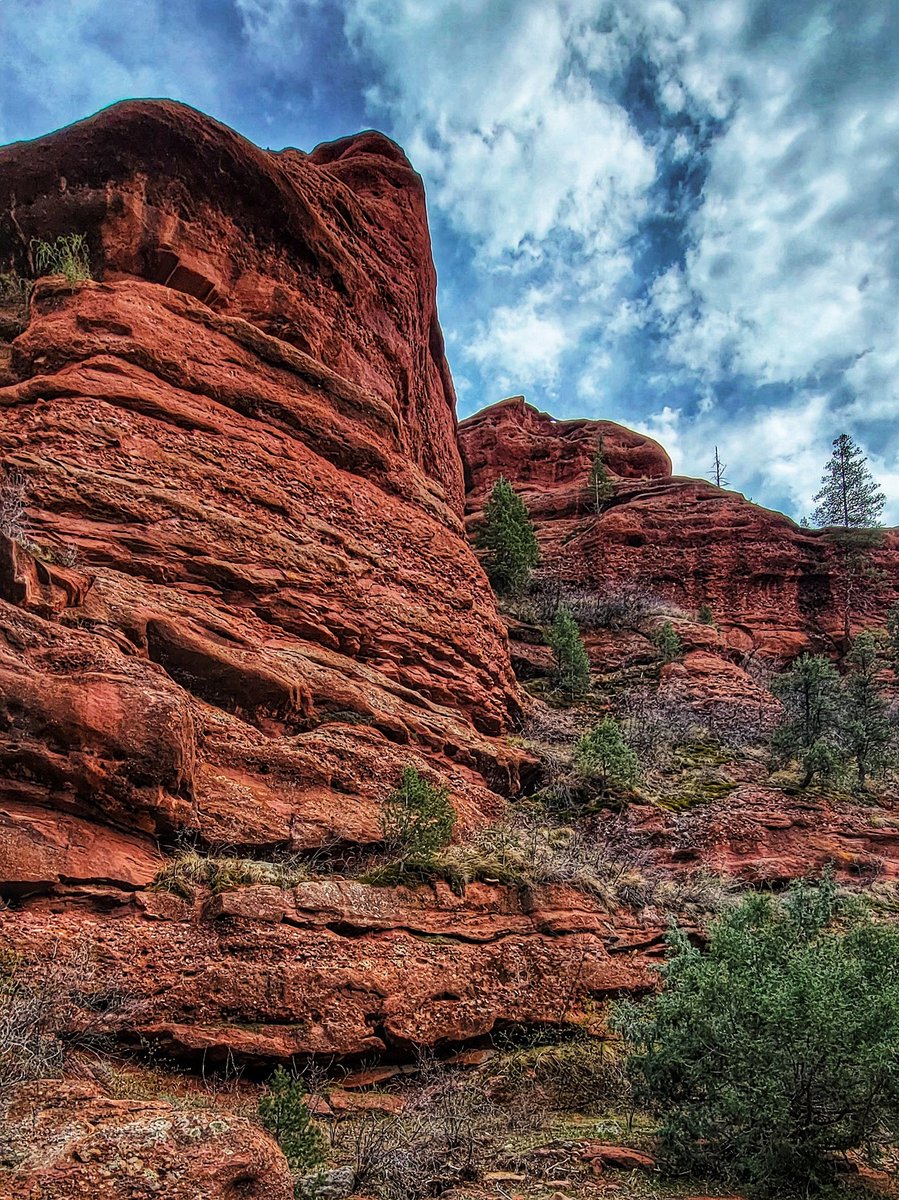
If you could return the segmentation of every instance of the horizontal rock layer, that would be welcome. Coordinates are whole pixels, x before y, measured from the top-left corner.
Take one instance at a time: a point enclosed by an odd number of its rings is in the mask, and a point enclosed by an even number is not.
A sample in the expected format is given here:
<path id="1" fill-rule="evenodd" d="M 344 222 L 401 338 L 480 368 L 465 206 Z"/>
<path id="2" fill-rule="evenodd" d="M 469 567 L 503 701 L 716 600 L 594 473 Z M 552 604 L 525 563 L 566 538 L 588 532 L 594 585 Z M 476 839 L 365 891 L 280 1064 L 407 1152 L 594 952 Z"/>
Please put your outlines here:
<path id="1" fill-rule="evenodd" d="M 562 581 L 595 592 L 611 585 L 634 582 L 694 613 L 707 603 L 724 631 L 727 647 L 739 656 L 755 649 L 773 657 L 791 658 L 806 647 L 827 650 L 842 643 L 846 596 L 842 554 L 825 532 L 801 528 L 785 516 L 749 502 L 742 495 L 699 480 L 672 476 L 667 454 L 650 439 L 606 422 L 558 421 L 532 408 L 519 397 L 493 405 L 460 423 L 459 434 L 468 492 L 469 525 L 476 526 L 490 487 L 499 475 L 505 475 L 522 495 L 535 522 L 544 557 L 544 570 Z M 871 552 L 865 579 L 855 585 L 850 603 L 852 628 L 882 623 L 888 606 L 899 599 L 899 534 L 887 529 L 880 546 Z M 616 492 L 599 516 L 592 509 L 588 488 L 589 472 L 599 435 L 604 439 L 608 469 Z"/>

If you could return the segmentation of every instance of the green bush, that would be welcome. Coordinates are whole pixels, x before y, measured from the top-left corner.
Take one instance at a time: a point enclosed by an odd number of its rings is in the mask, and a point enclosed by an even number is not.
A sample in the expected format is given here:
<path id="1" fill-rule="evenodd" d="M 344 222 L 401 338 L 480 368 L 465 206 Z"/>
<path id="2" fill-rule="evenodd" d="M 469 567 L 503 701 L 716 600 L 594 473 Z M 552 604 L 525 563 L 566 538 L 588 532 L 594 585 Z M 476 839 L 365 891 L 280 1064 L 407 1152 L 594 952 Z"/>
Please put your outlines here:
<path id="1" fill-rule="evenodd" d="M 605 792 L 610 786 L 627 787 L 637 779 L 639 768 L 637 755 L 626 743 L 617 722 L 612 717 L 606 717 L 589 732 L 580 738 L 575 748 L 575 763 L 582 774 L 588 778 L 596 781 Z"/>
<path id="2" fill-rule="evenodd" d="M 827 879 L 817 886 L 799 884 L 783 899 L 753 894 L 718 919 L 711 927 L 707 951 L 695 948 L 681 930 L 672 932 L 662 991 L 650 1000 L 618 1004 L 613 1021 L 630 1046 L 629 1066 L 637 1100 L 660 1115 L 664 1163 L 671 1169 L 707 1172 L 766 1191 L 795 1188 L 804 1192 L 824 1184 L 833 1172 L 833 1154 L 885 1145 L 899 1133 L 899 931 L 853 911 L 839 913 L 834 883 Z"/>
<path id="3" fill-rule="evenodd" d="M 698 619 L 701 624 L 714 627 L 715 623 L 713 612 L 708 603 L 703 603 L 698 610 Z"/>
<path id="4" fill-rule="evenodd" d="M 523 592 L 539 559 L 539 549 L 534 529 L 525 504 L 505 478 L 501 476 L 494 485 L 484 511 L 484 523 L 476 537 L 476 545 L 485 551 L 484 564 L 490 582 L 498 595 L 517 596 Z"/>
<path id="5" fill-rule="evenodd" d="M 448 797 L 448 788 L 431 785 L 414 768 L 406 767 L 403 772 L 399 786 L 385 801 L 381 815 L 381 831 L 387 850 L 405 860 L 413 859 L 427 861 L 446 845 L 452 835 L 455 823 L 455 813 Z"/>
<path id="6" fill-rule="evenodd" d="M 680 657 L 682 650 L 682 643 L 670 621 L 666 621 L 663 625 L 650 633 L 650 640 L 657 650 L 662 663 L 669 663 Z"/>
<path id="7" fill-rule="evenodd" d="M 841 705 L 840 678 L 832 664 L 825 657 L 803 654 L 790 669 L 773 681 L 771 689 L 783 704 L 783 715 L 772 736 L 772 750 L 781 761 L 799 760 L 804 770 L 803 787 L 808 786 L 816 774 L 826 776 L 832 773 L 844 758 L 838 739 Z"/>
<path id="8" fill-rule="evenodd" d="M 573 699 L 584 694 L 590 687 L 590 663 L 577 625 L 570 611 L 564 607 L 558 607 L 555 617 L 547 638 L 555 659 L 554 682 L 557 688 Z"/>
<path id="9" fill-rule="evenodd" d="M 54 243 L 35 238 L 30 242 L 36 271 L 39 275 L 64 275 L 70 286 L 92 279 L 88 243 L 85 235 L 79 232 L 57 237 Z"/>
<path id="10" fill-rule="evenodd" d="M 279 1066 L 269 1079 L 266 1090 L 257 1103 L 259 1123 L 277 1140 L 292 1170 L 300 1172 L 308 1171 L 322 1163 L 325 1157 L 323 1137 L 314 1124 L 312 1115 L 306 1103 L 302 1082 Z"/>

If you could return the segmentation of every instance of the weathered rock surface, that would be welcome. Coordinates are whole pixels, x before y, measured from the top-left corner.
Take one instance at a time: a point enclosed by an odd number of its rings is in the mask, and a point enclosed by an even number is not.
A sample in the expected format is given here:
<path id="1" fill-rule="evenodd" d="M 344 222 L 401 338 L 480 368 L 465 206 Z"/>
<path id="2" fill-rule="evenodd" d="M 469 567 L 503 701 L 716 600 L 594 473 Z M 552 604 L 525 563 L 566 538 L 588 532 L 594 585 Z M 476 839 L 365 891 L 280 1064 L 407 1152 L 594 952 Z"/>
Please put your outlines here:
<path id="1" fill-rule="evenodd" d="M 612 916 L 588 896 L 562 887 L 521 890 L 473 884 L 459 898 L 444 884 L 415 890 L 374 888 L 353 882 L 322 879 L 300 885 L 293 892 L 264 886 L 245 887 L 190 903 L 167 893 L 138 893 L 109 908 L 89 910 L 62 897 L 33 903 L 24 912 L 0 914 L 0 934 L 13 937 L 20 952 L 36 960 L 54 946 L 61 956 L 80 954 L 85 939 L 100 970 L 129 999 L 125 1009 L 109 1018 L 132 1038 L 142 1037 L 176 1055 L 214 1063 L 232 1055 L 244 1061 L 269 1061 L 309 1053 L 343 1057 L 378 1054 L 407 1055 L 419 1045 L 439 1047 L 485 1036 L 499 1025 L 587 1021 L 584 1000 L 652 986 L 652 965 L 663 951 L 664 923 L 653 913 L 646 920 L 627 913 Z"/>
<path id="2" fill-rule="evenodd" d="M 237 1196 L 251 1200 L 291 1200 L 294 1188 L 288 1166 L 276 1143 L 256 1125 L 241 1117 L 195 1109 L 179 1110 L 164 1102 L 111 1099 L 93 1082 L 51 1080 L 21 1085 L 3 1098 L 3 1127 L 0 1133 L 0 1200 L 41 1200 L 56 1197 L 71 1200 L 148 1200 L 162 1196 L 175 1200 L 232 1200 Z"/>
<path id="3" fill-rule="evenodd" d="M 28 327 L 12 344 L 10 384 L 0 389 L 0 461 L 30 478 L 29 535 L 37 553 L 4 541 L 0 554 L 0 797 L 17 806 L 13 834 L 30 852 L 4 855 L 0 876 L 13 889 L 48 878 L 140 882 L 156 843 L 187 831 L 202 842 L 252 849 L 376 839 L 380 801 L 409 762 L 447 778 L 463 820 L 480 821 L 517 782 L 522 753 L 496 740 L 518 705 L 502 627 L 461 525 L 462 473 L 456 445 L 453 391 L 439 332 L 422 185 L 398 148 L 380 135 L 365 134 L 306 153 L 265 153 L 194 110 L 163 102 L 128 102 L 45 139 L 0 150 L 8 211 L 0 220 L 0 257 L 25 269 L 30 239 L 83 229 L 103 282 L 68 287 L 60 277 L 37 283 Z M 66 812 L 68 834 L 45 838 L 47 810 Z M 84 821 L 120 832 L 93 841 Z M 80 851 L 60 854 L 74 836 Z"/>
<path id="4" fill-rule="evenodd" d="M 607 585 L 633 581 L 695 615 L 701 605 L 709 604 L 725 636 L 725 651 L 738 658 L 753 650 L 788 660 L 808 646 L 826 650 L 843 641 L 844 585 L 840 553 L 822 531 L 802 529 L 785 516 L 749 502 L 741 495 L 698 480 L 672 476 L 668 455 L 650 439 L 605 422 L 558 421 L 530 407 L 519 396 L 496 404 L 463 421 L 458 429 L 468 493 L 469 524 L 475 525 L 491 485 L 503 473 L 524 497 L 537 527 L 547 573 L 594 591 Z M 853 598 L 852 625 L 856 628 L 882 620 L 888 606 L 899 598 L 899 534 L 889 529 L 871 558 L 872 573 Z M 616 487 L 614 496 L 599 517 L 592 511 L 586 485 L 599 434 L 604 436 L 607 465 Z"/>

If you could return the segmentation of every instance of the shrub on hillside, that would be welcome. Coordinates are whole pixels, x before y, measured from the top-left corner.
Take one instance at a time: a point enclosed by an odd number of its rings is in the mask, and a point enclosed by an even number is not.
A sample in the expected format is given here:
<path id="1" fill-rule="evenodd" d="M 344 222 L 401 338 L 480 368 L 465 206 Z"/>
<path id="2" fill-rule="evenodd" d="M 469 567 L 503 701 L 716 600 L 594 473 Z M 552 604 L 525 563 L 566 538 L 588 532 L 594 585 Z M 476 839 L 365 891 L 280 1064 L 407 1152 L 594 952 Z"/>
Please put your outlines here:
<path id="1" fill-rule="evenodd" d="M 719 918 L 710 929 L 708 949 L 697 949 L 682 930 L 672 932 L 662 991 L 649 1000 L 619 1004 L 614 1021 L 630 1047 L 630 1069 L 637 1099 L 660 1115 L 663 1154 L 670 1169 L 708 1172 L 767 1191 L 796 1188 L 804 1192 L 827 1181 L 833 1171 L 832 1154 L 874 1147 L 899 1135 L 899 930 L 853 912 L 838 914 L 836 887 L 827 879 L 817 886 L 799 884 L 784 899 L 754 894 Z"/>
<path id="2" fill-rule="evenodd" d="M 802 654 L 790 669 L 772 681 L 772 691 L 783 704 L 783 715 L 772 736 L 772 748 L 776 757 L 784 763 L 794 759 L 800 762 L 804 772 L 802 787 L 808 786 L 816 774 L 826 777 L 838 767 L 844 756 L 839 740 L 841 700 L 840 679 L 836 669 L 825 657 Z"/>
<path id="3" fill-rule="evenodd" d="M 575 749 L 575 762 L 582 775 L 595 783 L 605 793 L 610 787 L 625 788 L 633 784 L 638 776 L 639 766 L 637 755 L 626 743 L 618 723 L 610 717 L 606 717 L 590 731 L 579 739 Z"/>
<path id="4" fill-rule="evenodd" d="M 669 663 L 680 657 L 683 648 L 680 638 L 674 629 L 670 621 L 666 621 L 658 628 L 652 631 L 649 638 L 657 651 L 660 659 L 663 664 Z"/>
<path id="5" fill-rule="evenodd" d="M 399 786 L 384 802 L 381 815 L 382 836 L 388 852 L 402 859 L 430 859 L 451 839 L 455 823 L 455 812 L 448 798 L 447 787 L 432 785 L 412 767 L 406 767 L 403 772 Z"/>
<path id="6" fill-rule="evenodd" d="M 574 699 L 584 694 L 590 687 L 590 662 L 576 623 L 567 608 L 561 607 L 557 611 L 547 638 L 554 655 L 555 665 L 553 680 L 556 687 L 570 699 Z"/>
<path id="7" fill-rule="evenodd" d="M 299 1172 L 309 1171 L 324 1162 L 324 1139 L 315 1125 L 306 1101 L 302 1081 L 289 1073 L 280 1065 L 274 1072 L 258 1102 L 258 1121 L 278 1142 L 292 1170 Z"/>

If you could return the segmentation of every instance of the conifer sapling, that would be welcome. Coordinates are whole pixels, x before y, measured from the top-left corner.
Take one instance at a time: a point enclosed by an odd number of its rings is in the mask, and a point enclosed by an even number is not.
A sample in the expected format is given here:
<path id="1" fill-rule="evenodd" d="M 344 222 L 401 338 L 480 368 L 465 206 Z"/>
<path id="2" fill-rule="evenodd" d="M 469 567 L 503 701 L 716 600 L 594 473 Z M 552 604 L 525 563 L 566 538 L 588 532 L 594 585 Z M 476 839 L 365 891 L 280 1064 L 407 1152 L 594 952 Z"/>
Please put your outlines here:
<path id="1" fill-rule="evenodd" d="M 525 504 L 505 478 L 501 476 L 494 485 L 484 509 L 484 522 L 476 537 L 476 545 L 485 551 L 484 566 L 491 584 L 498 595 L 517 596 L 523 592 L 540 557 L 536 535 Z"/>
<path id="2" fill-rule="evenodd" d="M 554 681 L 557 687 L 572 699 L 584 694 L 590 686 L 590 663 L 577 625 L 570 611 L 561 605 L 557 610 L 548 637 L 555 659 Z"/>

